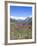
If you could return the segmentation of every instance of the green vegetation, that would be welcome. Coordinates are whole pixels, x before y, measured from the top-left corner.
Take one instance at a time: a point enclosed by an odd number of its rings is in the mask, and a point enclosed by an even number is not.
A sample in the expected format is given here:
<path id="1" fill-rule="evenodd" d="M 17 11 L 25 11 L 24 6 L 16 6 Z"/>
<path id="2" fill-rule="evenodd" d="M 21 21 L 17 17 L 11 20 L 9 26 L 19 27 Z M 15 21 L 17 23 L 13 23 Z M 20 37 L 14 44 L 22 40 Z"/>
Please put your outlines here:
<path id="1" fill-rule="evenodd" d="M 15 39 L 13 40 L 18 39 L 31 39 L 32 37 L 32 28 L 28 28 L 31 26 L 19 26 L 21 25 L 17 26 L 16 23 L 13 24 L 10 24 L 11 28 L 10 29 L 11 33 L 10 31 L 10 38 L 11 40 Z"/>

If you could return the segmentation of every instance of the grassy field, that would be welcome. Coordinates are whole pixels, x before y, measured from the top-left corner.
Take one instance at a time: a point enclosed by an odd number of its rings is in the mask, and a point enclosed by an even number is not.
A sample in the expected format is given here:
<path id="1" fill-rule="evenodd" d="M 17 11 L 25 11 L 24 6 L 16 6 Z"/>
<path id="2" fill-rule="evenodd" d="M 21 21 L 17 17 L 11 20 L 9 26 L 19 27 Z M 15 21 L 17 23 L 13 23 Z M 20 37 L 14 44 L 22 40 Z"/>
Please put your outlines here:
<path id="1" fill-rule="evenodd" d="M 21 26 L 20 24 L 18 25 L 15 23 L 11 24 L 10 25 L 10 38 L 11 40 L 20 39 L 31 39 L 32 37 L 32 30 L 31 26 L 27 25 L 23 25 Z"/>

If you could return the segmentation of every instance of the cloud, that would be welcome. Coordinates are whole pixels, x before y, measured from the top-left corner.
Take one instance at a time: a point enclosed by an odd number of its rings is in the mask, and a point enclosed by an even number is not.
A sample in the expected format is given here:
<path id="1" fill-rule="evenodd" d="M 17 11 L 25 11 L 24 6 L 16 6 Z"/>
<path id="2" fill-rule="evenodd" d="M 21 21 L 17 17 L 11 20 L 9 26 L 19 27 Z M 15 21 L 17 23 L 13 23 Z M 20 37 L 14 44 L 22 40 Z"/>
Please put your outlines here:
<path id="1" fill-rule="evenodd" d="M 18 20 L 19 19 L 24 20 L 28 17 L 18 17 L 10 16 L 10 18 Z M 31 16 L 30 15 L 30 17 L 31 17 Z"/>

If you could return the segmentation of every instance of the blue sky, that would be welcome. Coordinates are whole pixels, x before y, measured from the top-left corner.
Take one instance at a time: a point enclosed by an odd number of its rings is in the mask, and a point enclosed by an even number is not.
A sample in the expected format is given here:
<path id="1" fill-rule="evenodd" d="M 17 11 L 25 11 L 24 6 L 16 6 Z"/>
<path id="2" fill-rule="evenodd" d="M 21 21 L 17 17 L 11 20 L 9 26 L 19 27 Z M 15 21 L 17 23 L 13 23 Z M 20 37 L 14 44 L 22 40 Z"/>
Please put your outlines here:
<path id="1" fill-rule="evenodd" d="M 10 6 L 10 16 L 19 17 L 27 17 L 32 16 L 32 7 L 24 6 Z"/>

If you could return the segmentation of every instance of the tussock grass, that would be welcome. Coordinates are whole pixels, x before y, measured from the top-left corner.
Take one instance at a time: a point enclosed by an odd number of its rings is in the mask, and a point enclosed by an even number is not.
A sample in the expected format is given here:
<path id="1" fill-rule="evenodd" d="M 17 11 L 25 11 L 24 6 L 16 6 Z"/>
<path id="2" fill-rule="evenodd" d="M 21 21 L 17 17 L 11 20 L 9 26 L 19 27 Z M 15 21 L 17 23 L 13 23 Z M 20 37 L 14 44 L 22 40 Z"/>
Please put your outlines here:
<path id="1" fill-rule="evenodd" d="M 10 38 L 11 40 L 15 39 L 13 40 L 18 39 L 31 39 L 32 37 L 32 29 L 27 27 L 25 28 L 26 27 L 20 28 L 22 27 L 18 28 L 20 27 L 16 28 L 16 24 L 10 24 L 11 28 L 10 29 Z"/>

